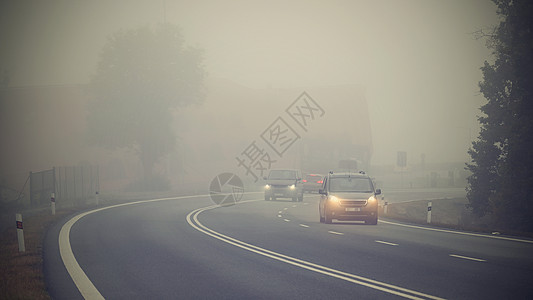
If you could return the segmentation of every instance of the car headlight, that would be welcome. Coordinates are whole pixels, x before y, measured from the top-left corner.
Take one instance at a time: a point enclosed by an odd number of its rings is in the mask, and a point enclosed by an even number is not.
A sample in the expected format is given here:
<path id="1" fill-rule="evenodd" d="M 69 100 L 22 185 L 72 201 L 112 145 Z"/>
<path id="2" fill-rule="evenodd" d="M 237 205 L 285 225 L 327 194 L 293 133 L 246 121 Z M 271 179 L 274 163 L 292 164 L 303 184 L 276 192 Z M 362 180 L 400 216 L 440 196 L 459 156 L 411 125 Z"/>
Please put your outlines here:
<path id="1" fill-rule="evenodd" d="M 367 201 L 368 201 L 369 204 L 373 204 L 377 202 L 377 200 L 375 196 L 370 196 L 372 197 L 369 197 Z"/>
<path id="2" fill-rule="evenodd" d="M 330 196 L 329 199 L 332 203 L 338 204 L 340 203 L 340 199 L 335 196 Z"/>
<path id="3" fill-rule="evenodd" d="M 266 186 L 265 184 L 265 189 L 268 190 L 272 187 L 268 184 Z"/>
<path id="4" fill-rule="evenodd" d="M 294 185 L 295 184 L 289 186 L 290 191 L 291 190 L 293 190 L 297 187 Z"/>

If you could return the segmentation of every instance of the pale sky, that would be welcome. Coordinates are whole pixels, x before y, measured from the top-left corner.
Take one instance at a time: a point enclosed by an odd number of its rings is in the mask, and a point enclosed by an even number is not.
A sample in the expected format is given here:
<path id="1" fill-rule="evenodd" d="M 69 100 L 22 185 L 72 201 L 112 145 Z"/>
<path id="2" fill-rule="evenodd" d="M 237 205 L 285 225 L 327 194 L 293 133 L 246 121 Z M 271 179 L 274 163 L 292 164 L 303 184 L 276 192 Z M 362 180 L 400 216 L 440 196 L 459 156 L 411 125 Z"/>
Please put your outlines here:
<path id="1" fill-rule="evenodd" d="M 9 70 L 11 79 L 10 86 L 86 83 L 94 72 L 99 53 L 109 35 L 121 29 L 131 29 L 166 21 L 180 26 L 187 44 L 203 48 L 205 52 L 205 66 L 210 76 L 224 78 L 252 88 L 281 87 L 299 87 L 342 84 L 364 85 L 372 124 L 374 147 L 373 163 L 395 163 L 396 151 L 408 151 L 408 161 L 419 163 L 421 153 L 425 153 L 427 162 L 468 161 L 467 149 L 479 130 L 476 118 L 479 106 L 485 102 L 479 94 L 478 82 L 482 79 L 480 69 L 484 61 L 492 59 L 484 41 L 475 40 L 471 32 L 497 24 L 496 6 L 488 0 L 466 0 L 308 1 L 256 1 L 240 0 L 214 1 L 1 1 L 0 9 L 0 70 Z"/>

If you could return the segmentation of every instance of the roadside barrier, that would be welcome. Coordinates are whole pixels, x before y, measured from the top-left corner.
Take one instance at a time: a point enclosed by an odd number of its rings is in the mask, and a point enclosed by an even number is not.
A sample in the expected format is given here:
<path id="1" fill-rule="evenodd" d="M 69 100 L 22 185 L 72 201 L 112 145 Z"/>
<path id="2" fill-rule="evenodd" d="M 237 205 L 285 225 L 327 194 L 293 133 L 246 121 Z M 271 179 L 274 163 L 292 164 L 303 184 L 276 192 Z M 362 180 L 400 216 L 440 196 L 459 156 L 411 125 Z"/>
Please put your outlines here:
<path id="1" fill-rule="evenodd" d="M 25 248 L 24 237 L 23 229 L 22 214 L 18 213 L 17 212 L 16 217 L 17 235 L 19 247 L 19 252 L 25 252 Z"/>

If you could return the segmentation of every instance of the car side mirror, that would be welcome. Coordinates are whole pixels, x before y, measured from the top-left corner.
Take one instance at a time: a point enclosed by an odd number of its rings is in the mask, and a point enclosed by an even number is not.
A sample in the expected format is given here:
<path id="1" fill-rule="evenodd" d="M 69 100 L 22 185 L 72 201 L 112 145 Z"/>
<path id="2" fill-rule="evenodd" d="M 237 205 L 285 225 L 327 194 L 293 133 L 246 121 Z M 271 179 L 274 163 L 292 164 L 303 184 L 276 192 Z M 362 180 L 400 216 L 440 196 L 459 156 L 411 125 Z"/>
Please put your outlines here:
<path id="1" fill-rule="evenodd" d="M 382 193 L 381 189 L 376 189 L 375 194 L 376 195 L 380 195 Z"/>

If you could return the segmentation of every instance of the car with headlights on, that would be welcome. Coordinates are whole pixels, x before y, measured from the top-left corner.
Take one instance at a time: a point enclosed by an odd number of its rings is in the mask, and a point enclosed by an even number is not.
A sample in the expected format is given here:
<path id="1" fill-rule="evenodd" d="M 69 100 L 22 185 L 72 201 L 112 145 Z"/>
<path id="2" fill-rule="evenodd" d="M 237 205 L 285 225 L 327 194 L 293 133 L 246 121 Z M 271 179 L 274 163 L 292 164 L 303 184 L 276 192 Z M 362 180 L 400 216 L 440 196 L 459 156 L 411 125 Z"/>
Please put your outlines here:
<path id="1" fill-rule="evenodd" d="M 319 202 L 319 208 L 320 222 L 331 224 L 333 220 L 346 221 L 352 221 L 354 220 L 363 221 L 367 224 L 376 225 L 378 218 L 378 201 L 377 196 L 381 194 L 381 189 L 375 189 L 373 180 L 363 172 L 357 173 L 336 173 L 330 172 L 324 179 L 321 189 L 319 191 L 321 198 Z"/>
<path id="2" fill-rule="evenodd" d="M 294 202 L 299 201 L 303 201 L 303 193 L 302 174 L 300 170 L 296 169 L 271 169 L 267 177 L 263 177 L 266 181 L 264 196 L 266 201 L 273 200 L 280 198 L 290 198 Z"/>

